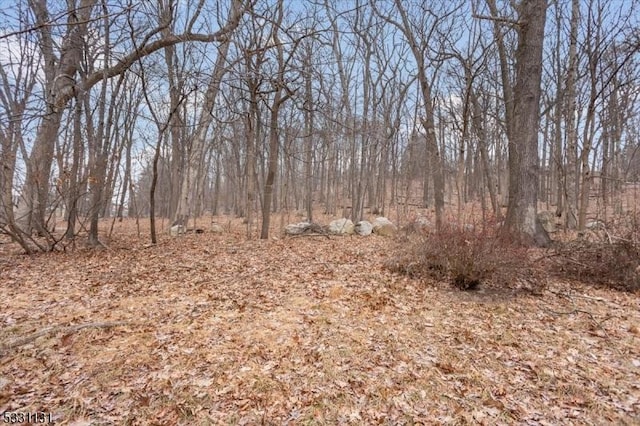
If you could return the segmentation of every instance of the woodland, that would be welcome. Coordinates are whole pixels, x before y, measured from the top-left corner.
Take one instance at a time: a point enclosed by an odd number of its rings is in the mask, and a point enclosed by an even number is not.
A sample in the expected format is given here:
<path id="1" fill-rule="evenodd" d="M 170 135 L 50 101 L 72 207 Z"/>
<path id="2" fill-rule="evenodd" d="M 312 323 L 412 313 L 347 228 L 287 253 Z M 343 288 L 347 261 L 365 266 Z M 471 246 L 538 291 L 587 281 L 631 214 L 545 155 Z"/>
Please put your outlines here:
<path id="1" fill-rule="evenodd" d="M 34 412 L 59 425 L 360 424 L 639 424 L 640 415 L 640 3 L 636 0 L 454 0 L 450 1 L 118 0 L 17 0 L 0 5 L 0 422 L 16 422 Z"/>

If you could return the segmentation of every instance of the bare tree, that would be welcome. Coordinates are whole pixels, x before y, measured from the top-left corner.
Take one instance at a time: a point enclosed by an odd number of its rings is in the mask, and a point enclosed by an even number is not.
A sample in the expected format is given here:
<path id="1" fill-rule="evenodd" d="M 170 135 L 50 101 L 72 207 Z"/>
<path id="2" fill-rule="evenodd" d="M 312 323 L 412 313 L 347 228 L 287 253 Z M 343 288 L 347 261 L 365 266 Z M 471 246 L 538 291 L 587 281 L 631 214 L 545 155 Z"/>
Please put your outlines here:
<path id="1" fill-rule="evenodd" d="M 410 48 L 416 63 L 418 82 L 424 110 L 424 114 L 419 119 L 424 130 L 427 149 L 429 156 L 429 168 L 433 177 L 436 220 L 436 229 L 442 229 L 444 213 L 444 186 L 443 155 L 437 141 L 433 103 L 432 85 L 429 76 L 429 60 L 428 49 L 439 50 L 432 46 L 434 39 L 442 42 L 443 36 L 449 29 L 441 27 L 450 21 L 459 8 L 459 4 L 451 3 L 437 12 L 422 4 L 417 6 L 409 12 L 405 3 L 399 0 L 394 0 L 394 9 L 399 15 L 399 20 L 395 19 L 390 12 L 380 11 L 373 2 L 372 6 L 377 14 L 382 17 L 385 21 L 399 29 L 403 34 Z"/>
<path id="2" fill-rule="evenodd" d="M 228 71 L 227 58 L 232 38 L 228 36 L 220 43 L 213 72 L 206 91 L 197 126 L 194 133 L 186 162 L 185 170 L 183 174 L 175 223 L 186 225 L 195 207 L 196 194 L 198 190 L 197 178 L 202 171 L 205 154 L 207 135 L 213 119 L 214 107 L 224 75 Z M 244 11 L 242 0 L 232 0 L 232 4 L 226 21 L 230 24 L 237 21 Z"/>
<path id="3" fill-rule="evenodd" d="M 268 168 L 265 183 L 262 207 L 262 222 L 260 239 L 268 239 L 275 177 L 278 171 L 280 133 L 279 124 L 280 109 L 295 93 L 289 86 L 293 81 L 288 81 L 286 73 L 305 34 L 296 37 L 292 32 L 292 28 L 282 31 L 288 40 L 281 41 L 280 28 L 283 24 L 283 16 L 285 12 L 282 0 L 278 0 L 275 19 L 272 23 L 270 39 L 275 49 L 276 61 L 276 66 L 273 70 L 271 82 L 273 97 L 269 106 L 269 153 Z M 285 56 L 285 45 L 288 49 Z"/>
<path id="4" fill-rule="evenodd" d="M 634 28 L 636 3 L 620 4 L 600 0 L 555 2 L 552 33 L 545 39 L 546 4 L 543 0 L 451 2 L 388 1 L 378 2 L 324 0 L 286 9 L 285 1 L 230 0 L 223 5 L 205 0 L 183 7 L 175 0 L 136 3 L 127 7 L 101 0 L 72 0 L 58 4 L 41 0 L 21 0 L 22 22 L 0 40 L 18 40 L 34 54 L 2 62 L 0 96 L 2 168 L 2 232 L 15 234 L 27 250 L 49 250 L 63 238 L 54 230 L 55 214 L 66 219 L 68 239 L 87 231 L 90 243 L 98 246 L 98 219 L 114 214 L 122 218 L 127 204 L 132 214 L 164 218 L 186 225 L 207 210 L 245 216 L 248 235 L 253 236 L 262 218 L 260 237 L 269 236 L 272 212 L 295 210 L 312 221 L 318 203 L 330 214 L 360 219 L 398 205 L 398 221 L 411 210 L 435 205 L 436 228 L 443 227 L 446 202 L 457 193 L 460 221 L 467 201 L 481 199 L 483 216 L 490 209 L 499 220 L 506 186 L 510 190 L 505 230 L 543 246 L 549 241 L 536 222 L 538 197 L 564 214 L 569 228 L 587 224 L 591 186 L 599 187 L 605 216 L 622 188 L 622 179 L 635 175 L 637 151 L 630 139 L 636 135 L 637 32 Z M 19 209 L 14 212 L 14 192 L 21 187 Z M 29 72 L 17 78 L 10 71 L 20 68 Z M 615 18 L 620 25 L 610 31 L 605 26 Z M 545 134 L 545 144 L 539 146 L 536 134 Z M 466 47 L 458 39 L 468 34 Z"/>
<path id="5" fill-rule="evenodd" d="M 29 104 L 33 96 L 37 81 L 37 56 L 35 52 L 35 46 L 30 45 L 25 39 L 17 37 L 14 41 L 11 37 L 2 40 L 8 54 L 10 62 L 7 66 L 0 64 L 0 106 L 3 110 L 0 114 L 0 233 L 6 233 L 28 253 L 33 251 L 28 241 L 32 240 L 28 234 L 24 234 L 18 225 L 14 211 L 14 203 L 13 194 L 17 160 L 19 151 L 26 152 L 23 134 L 27 125 L 25 121 Z M 8 44 L 13 42 L 19 46 L 21 52 L 15 52 L 8 48 Z"/>
<path id="6" fill-rule="evenodd" d="M 51 15 L 46 0 L 29 0 L 29 4 L 36 17 L 35 26 L 45 66 L 46 110 L 37 131 L 33 148 L 27 163 L 27 175 L 22 195 L 21 214 L 24 218 L 22 227 L 27 232 L 34 230 L 40 233 L 46 233 L 46 224 L 45 215 L 48 202 L 50 175 L 54 148 L 64 109 L 77 92 L 87 92 L 99 82 L 121 74 L 140 58 L 147 56 L 168 46 L 191 41 L 200 42 L 225 41 L 232 30 L 237 26 L 246 6 L 224 26 L 212 33 L 202 34 L 191 32 L 192 23 L 182 34 L 170 34 L 158 37 L 171 23 L 171 15 L 161 20 L 160 24 L 146 31 L 133 27 L 133 8 L 120 15 L 130 27 L 130 40 L 133 45 L 130 52 L 123 55 L 116 61 L 107 62 L 105 67 L 92 72 L 78 82 L 79 65 L 86 52 L 86 37 L 89 24 L 93 22 L 92 14 L 96 9 L 98 0 L 83 0 L 69 2 L 69 8 L 66 14 L 67 23 L 51 25 Z M 51 29 L 62 25 L 67 29 L 62 37 L 59 59 L 56 56 L 54 39 Z M 100 14 L 105 15 L 101 7 Z"/>

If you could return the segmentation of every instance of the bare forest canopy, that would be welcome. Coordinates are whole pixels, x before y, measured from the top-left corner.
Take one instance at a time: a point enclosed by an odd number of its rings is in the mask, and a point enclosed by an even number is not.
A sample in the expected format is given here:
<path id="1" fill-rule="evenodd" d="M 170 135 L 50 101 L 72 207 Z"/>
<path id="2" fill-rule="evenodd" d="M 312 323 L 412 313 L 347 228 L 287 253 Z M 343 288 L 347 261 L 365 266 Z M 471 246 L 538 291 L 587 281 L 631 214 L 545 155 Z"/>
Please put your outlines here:
<path id="1" fill-rule="evenodd" d="M 528 235 L 541 246 L 549 240 L 534 217 L 541 202 L 562 216 L 566 228 L 585 229 L 593 202 L 603 209 L 604 215 L 624 212 L 623 189 L 640 180 L 640 25 L 640 4 L 636 1 L 578 0 L 507 0 L 400 1 L 165 0 L 136 2 L 16 0 L 0 10 L 0 231 L 28 251 L 52 249 L 62 237 L 71 239 L 83 232 L 98 246 L 98 220 L 107 217 L 150 217 L 152 240 L 156 240 L 156 216 L 187 226 L 194 217 L 223 214 L 245 217 L 248 233 L 268 237 L 271 213 L 302 210 L 310 222 L 316 207 L 331 215 L 361 220 L 367 212 L 382 212 L 412 204 L 435 209 L 436 225 L 441 227 L 447 207 L 480 200 L 484 214 L 505 220 L 505 227 Z"/>

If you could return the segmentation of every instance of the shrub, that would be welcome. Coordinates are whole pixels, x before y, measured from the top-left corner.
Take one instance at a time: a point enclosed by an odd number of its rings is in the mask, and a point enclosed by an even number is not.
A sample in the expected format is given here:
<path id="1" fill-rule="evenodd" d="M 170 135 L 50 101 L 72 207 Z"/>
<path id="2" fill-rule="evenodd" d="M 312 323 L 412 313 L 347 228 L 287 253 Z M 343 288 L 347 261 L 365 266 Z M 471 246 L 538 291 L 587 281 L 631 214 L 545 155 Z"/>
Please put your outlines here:
<path id="1" fill-rule="evenodd" d="M 459 228 L 451 226 L 431 235 L 417 234 L 406 236 L 385 266 L 392 271 L 409 275 L 414 278 L 428 278 L 440 281 L 446 281 L 462 290 L 473 290 L 482 285 L 487 285 L 510 288 L 526 288 L 532 291 L 538 291 L 543 287 L 545 280 L 532 266 L 529 257 L 528 249 L 498 236 L 494 225 L 486 225 L 480 230 L 476 230 L 471 227 Z"/>
<path id="2" fill-rule="evenodd" d="M 578 240 L 558 245 L 555 249 L 551 270 L 552 274 L 561 278 L 570 279 L 617 290 L 632 292 L 640 292 L 640 242 L 637 232 L 629 232 L 622 238 L 608 236 L 602 241 Z"/>

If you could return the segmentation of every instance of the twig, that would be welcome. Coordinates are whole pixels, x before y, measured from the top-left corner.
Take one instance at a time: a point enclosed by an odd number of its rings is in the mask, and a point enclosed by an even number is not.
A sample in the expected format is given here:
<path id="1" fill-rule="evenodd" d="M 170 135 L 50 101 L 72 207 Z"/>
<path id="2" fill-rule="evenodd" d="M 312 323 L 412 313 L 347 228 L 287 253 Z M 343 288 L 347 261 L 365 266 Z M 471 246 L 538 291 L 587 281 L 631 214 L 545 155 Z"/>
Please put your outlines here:
<path id="1" fill-rule="evenodd" d="M 489 16 L 476 14 L 472 14 L 473 18 L 479 19 L 482 20 L 488 20 L 493 21 L 498 23 L 502 23 L 514 26 L 519 26 L 523 24 L 523 22 L 508 18 L 503 17 Z"/>
<path id="2" fill-rule="evenodd" d="M 610 340 L 611 339 L 606 330 L 602 324 L 613 317 L 607 316 L 601 321 L 597 320 L 592 312 L 582 309 L 577 308 L 575 301 L 572 296 L 564 293 L 556 292 L 549 290 L 550 292 L 559 296 L 564 297 L 570 300 L 573 306 L 572 310 L 563 312 L 554 310 L 547 308 L 544 309 L 550 313 L 556 315 L 570 315 L 574 314 L 581 313 L 588 315 L 596 326 L 602 330 L 605 339 Z"/>
<path id="3" fill-rule="evenodd" d="M 114 251 L 110 247 L 101 241 L 99 240 L 97 240 L 97 247 L 100 247 L 109 251 Z"/>
<path id="4" fill-rule="evenodd" d="M 74 325 L 72 326 L 58 326 L 48 327 L 33 334 L 15 339 L 6 343 L 0 343 L 0 353 L 29 343 L 41 337 L 62 332 L 66 334 L 76 332 L 86 328 L 108 328 L 126 325 L 141 325 L 128 321 L 116 321 L 114 322 L 98 322 Z"/>
<path id="5" fill-rule="evenodd" d="M 571 298 L 571 296 L 575 296 L 590 300 L 592 300 L 602 302 L 612 302 L 604 298 L 598 297 L 594 297 L 586 295 L 581 294 L 567 295 L 566 293 L 558 292 L 551 290 L 549 290 L 549 292 L 561 297 Z"/>
<path id="6" fill-rule="evenodd" d="M 585 264 L 571 258 L 567 256 L 565 259 L 566 260 L 570 262 L 580 266 L 584 268 L 588 268 L 588 265 Z"/>

